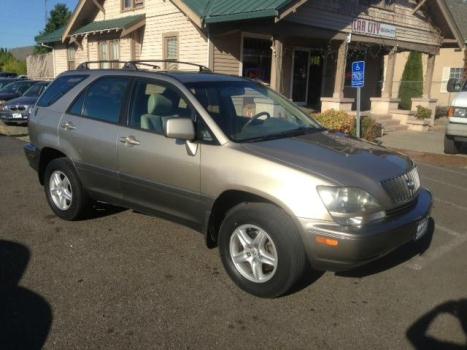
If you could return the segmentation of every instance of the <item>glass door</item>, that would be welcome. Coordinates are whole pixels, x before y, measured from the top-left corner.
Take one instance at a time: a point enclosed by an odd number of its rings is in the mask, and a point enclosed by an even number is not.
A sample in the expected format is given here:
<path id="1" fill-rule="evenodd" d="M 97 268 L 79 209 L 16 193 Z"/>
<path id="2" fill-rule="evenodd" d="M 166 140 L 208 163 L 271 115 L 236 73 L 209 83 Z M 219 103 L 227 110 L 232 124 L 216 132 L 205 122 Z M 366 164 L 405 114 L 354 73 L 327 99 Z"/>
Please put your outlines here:
<path id="1" fill-rule="evenodd" d="M 308 89 L 309 73 L 309 64 L 310 54 L 309 50 L 301 49 L 295 49 L 293 56 L 292 79 L 292 100 L 297 103 L 303 105 L 307 104 Z"/>

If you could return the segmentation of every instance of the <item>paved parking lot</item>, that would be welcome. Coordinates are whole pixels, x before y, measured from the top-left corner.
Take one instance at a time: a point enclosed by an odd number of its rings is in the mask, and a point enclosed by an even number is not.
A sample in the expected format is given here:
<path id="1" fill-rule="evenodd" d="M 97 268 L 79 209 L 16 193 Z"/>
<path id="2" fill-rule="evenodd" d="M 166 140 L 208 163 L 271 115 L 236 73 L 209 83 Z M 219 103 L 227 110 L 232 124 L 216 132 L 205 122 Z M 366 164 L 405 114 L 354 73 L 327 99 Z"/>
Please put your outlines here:
<path id="1" fill-rule="evenodd" d="M 128 210 L 121 211 L 103 206 L 94 219 L 71 223 L 56 218 L 46 204 L 43 192 L 22 153 L 22 141 L 0 135 L 0 345 L 1 349 L 33 343 L 33 348 L 64 349 L 81 348 L 135 349 L 172 348 L 200 349 L 229 348 L 320 349 L 353 348 L 358 349 L 467 348 L 467 170 L 419 164 L 423 183 L 432 189 L 435 197 L 433 234 L 428 235 L 422 243 L 410 245 L 373 264 L 348 273 L 311 275 L 290 295 L 274 300 L 263 300 L 245 294 L 232 283 L 224 272 L 217 251 L 206 249 L 201 235 L 189 229 L 157 218 L 145 216 Z"/>

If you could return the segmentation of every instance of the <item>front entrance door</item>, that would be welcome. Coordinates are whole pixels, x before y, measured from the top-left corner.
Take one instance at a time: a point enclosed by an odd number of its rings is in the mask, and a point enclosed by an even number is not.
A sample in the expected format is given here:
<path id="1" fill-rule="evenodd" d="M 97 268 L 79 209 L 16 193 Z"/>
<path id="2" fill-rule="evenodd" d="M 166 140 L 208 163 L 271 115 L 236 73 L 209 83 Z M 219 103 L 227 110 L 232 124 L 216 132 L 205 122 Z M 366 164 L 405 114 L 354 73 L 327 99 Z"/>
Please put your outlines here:
<path id="1" fill-rule="evenodd" d="M 292 100 L 298 104 L 306 105 L 307 103 L 308 90 L 309 70 L 310 65 L 309 64 L 310 54 L 309 50 L 303 49 L 295 49 L 293 55 L 292 80 Z"/>
<path id="2" fill-rule="evenodd" d="M 310 107 L 315 108 L 319 108 L 321 103 L 320 99 L 322 91 L 323 65 L 323 57 L 320 52 L 316 52 L 311 51 L 310 55 L 309 64 L 309 74 L 308 95 L 308 99 L 307 103 Z"/>

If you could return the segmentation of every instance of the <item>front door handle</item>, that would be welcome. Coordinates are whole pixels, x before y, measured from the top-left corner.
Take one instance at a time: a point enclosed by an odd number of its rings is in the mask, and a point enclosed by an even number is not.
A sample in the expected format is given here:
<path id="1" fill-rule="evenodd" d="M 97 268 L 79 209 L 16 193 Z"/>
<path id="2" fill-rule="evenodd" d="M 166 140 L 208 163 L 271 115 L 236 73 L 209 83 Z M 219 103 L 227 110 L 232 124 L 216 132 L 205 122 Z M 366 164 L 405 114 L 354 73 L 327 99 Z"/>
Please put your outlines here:
<path id="1" fill-rule="evenodd" d="M 120 142 L 126 144 L 124 145 L 129 145 L 133 146 L 140 145 L 140 143 L 135 137 L 130 135 L 131 136 L 122 137 L 120 138 Z"/>
<path id="2" fill-rule="evenodd" d="M 61 127 L 65 130 L 72 130 L 76 129 L 76 126 L 71 122 L 68 121 L 61 125 Z"/>

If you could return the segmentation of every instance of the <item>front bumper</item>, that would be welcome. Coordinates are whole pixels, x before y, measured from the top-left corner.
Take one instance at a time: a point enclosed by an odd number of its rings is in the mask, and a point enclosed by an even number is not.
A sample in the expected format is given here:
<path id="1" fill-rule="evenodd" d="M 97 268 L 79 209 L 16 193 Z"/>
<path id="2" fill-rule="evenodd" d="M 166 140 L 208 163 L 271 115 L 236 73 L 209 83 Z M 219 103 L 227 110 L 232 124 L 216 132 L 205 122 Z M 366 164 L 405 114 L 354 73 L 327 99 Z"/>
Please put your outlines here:
<path id="1" fill-rule="evenodd" d="M 463 142 L 467 141 L 467 123 L 461 123 L 449 122 L 446 127 L 446 135 L 453 137 L 455 141 L 463 141 Z"/>
<path id="2" fill-rule="evenodd" d="M 432 204 L 432 193 L 422 188 L 417 198 L 414 206 L 404 213 L 386 218 L 382 221 L 367 225 L 359 229 L 351 229 L 333 224 L 301 219 L 303 229 L 302 233 L 306 251 L 311 264 L 314 268 L 322 270 L 339 271 L 348 270 L 377 259 L 396 249 L 404 244 L 414 240 L 418 224 L 424 219 L 430 216 Z M 338 242 L 337 246 L 329 246 L 316 242 L 317 237 L 324 237 Z"/>
<path id="3" fill-rule="evenodd" d="M 4 122 L 10 124 L 24 124 L 28 123 L 29 118 L 29 114 L 24 111 L 22 111 L 14 112 L 5 110 L 0 112 L 0 119 Z"/>

